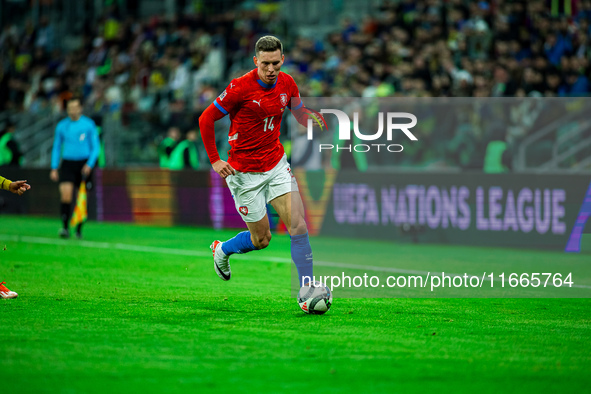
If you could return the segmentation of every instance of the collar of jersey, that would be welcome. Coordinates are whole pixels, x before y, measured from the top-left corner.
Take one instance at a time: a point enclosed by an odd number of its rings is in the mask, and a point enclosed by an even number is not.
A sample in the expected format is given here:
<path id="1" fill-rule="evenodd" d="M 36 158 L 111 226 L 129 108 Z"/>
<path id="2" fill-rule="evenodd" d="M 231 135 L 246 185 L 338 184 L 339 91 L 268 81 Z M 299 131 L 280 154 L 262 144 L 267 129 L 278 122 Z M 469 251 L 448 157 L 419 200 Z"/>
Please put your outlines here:
<path id="1" fill-rule="evenodd" d="M 263 88 L 265 88 L 269 89 L 275 87 L 275 86 L 277 82 L 278 78 L 278 76 L 273 84 L 267 84 L 262 81 L 263 80 L 257 79 L 257 81 Z"/>

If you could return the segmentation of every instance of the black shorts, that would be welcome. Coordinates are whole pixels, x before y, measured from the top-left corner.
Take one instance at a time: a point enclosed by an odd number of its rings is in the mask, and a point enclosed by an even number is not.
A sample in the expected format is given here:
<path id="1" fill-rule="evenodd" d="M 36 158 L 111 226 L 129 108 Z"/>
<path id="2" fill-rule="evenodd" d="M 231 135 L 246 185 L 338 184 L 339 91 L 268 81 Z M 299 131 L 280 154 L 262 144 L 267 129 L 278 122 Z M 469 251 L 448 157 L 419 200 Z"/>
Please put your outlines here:
<path id="1" fill-rule="evenodd" d="M 73 182 L 75 187 L 79 187 L 79 186 L 82 181 L 82 169 L 87 162 L 87 160 L 67 160 L 63 159 L 61 165 L 59 172 L 59 182 Z M 92 175 L 92 171 L 89 178 L 89 180 Z"/>

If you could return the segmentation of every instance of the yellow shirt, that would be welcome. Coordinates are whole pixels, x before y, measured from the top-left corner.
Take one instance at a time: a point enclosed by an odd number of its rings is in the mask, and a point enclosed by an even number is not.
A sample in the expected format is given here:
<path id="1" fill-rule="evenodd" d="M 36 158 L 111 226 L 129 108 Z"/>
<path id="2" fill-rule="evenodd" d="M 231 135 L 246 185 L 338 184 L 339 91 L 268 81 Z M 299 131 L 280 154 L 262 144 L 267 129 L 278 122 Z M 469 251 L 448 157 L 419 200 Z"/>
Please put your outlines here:
<path id="1" fill-rule="evenodd" d="M 9 190 L 9 186 L 13 182 L 1 176 L 0 177 L 0 188 L 5 190 Z"/>

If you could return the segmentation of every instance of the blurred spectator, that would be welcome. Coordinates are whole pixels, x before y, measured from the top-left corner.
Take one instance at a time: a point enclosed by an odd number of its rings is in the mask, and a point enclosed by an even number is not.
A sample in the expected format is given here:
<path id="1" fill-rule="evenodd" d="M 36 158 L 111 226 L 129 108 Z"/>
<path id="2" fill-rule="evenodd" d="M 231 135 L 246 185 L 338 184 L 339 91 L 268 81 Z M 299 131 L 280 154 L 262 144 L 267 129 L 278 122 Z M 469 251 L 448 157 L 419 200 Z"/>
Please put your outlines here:
<path id="1" fill-rule="evenodd" d="M 45 52 L 52 52 L 55 41 L 55 34 L 53 26 L 50 23 L 48 17 L 42 17 L 40 21 L 40 26 L 36 33 L 35 46 L 41 49 Z"/>
<path id="2" fill-rule="evenodd" d="M 199 155 L 197 145 L 198 134 L 196 130 L 189 130 L 186 134 L 186 138 L 175 147 L 170 156 L 169 167 L 172 170 L 192 169 L 196 170 L 200 168 Z"/>
<path id="3" fill-rule="evenodd" d="M 169 168 L 171 155 L 177 144 L 181 136 L 180 131 L 177 127 L 171 127 L 168 131 L 167 135 L 158 146 L 158 152 L 160 164 L 160 168 Z"/>
<path id="4" fill-rule="evenodd" d="M 14 133 L 16 130 L 16 125 L 9 121 L 2 132 L 0 132 L 0 166 L 21 166 L 22 154 L 17 143 L 14 139 Z"/>

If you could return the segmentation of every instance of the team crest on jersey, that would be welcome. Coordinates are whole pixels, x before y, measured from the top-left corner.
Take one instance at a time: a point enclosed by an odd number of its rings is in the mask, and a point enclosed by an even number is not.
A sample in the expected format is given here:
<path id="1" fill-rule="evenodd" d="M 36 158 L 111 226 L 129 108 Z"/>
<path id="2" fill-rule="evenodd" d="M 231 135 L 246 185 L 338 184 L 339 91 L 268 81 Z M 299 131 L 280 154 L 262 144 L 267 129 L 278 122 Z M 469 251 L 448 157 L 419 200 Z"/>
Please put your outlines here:
<path id="1" fill-rule="evenodd" d="M 239 206 L 239 211 L 242 215 L 247 216 L 248 212 L 248 210 L 247 206 L 241 206 L 240 208 Z"/>
<path id="2" fill-rule="evenodd" d="M 287 94 L 283 93 L 280 95 L 280 99 L 282 106 L 286 106 L 287 104 L 288 99 L 287 98 Z"/>
<path id="3" fill-rule="evenodd" d="M 226 90 L 225 90 L 220 94 L 219 98 L 221 102 L 227 94 Z"/>

